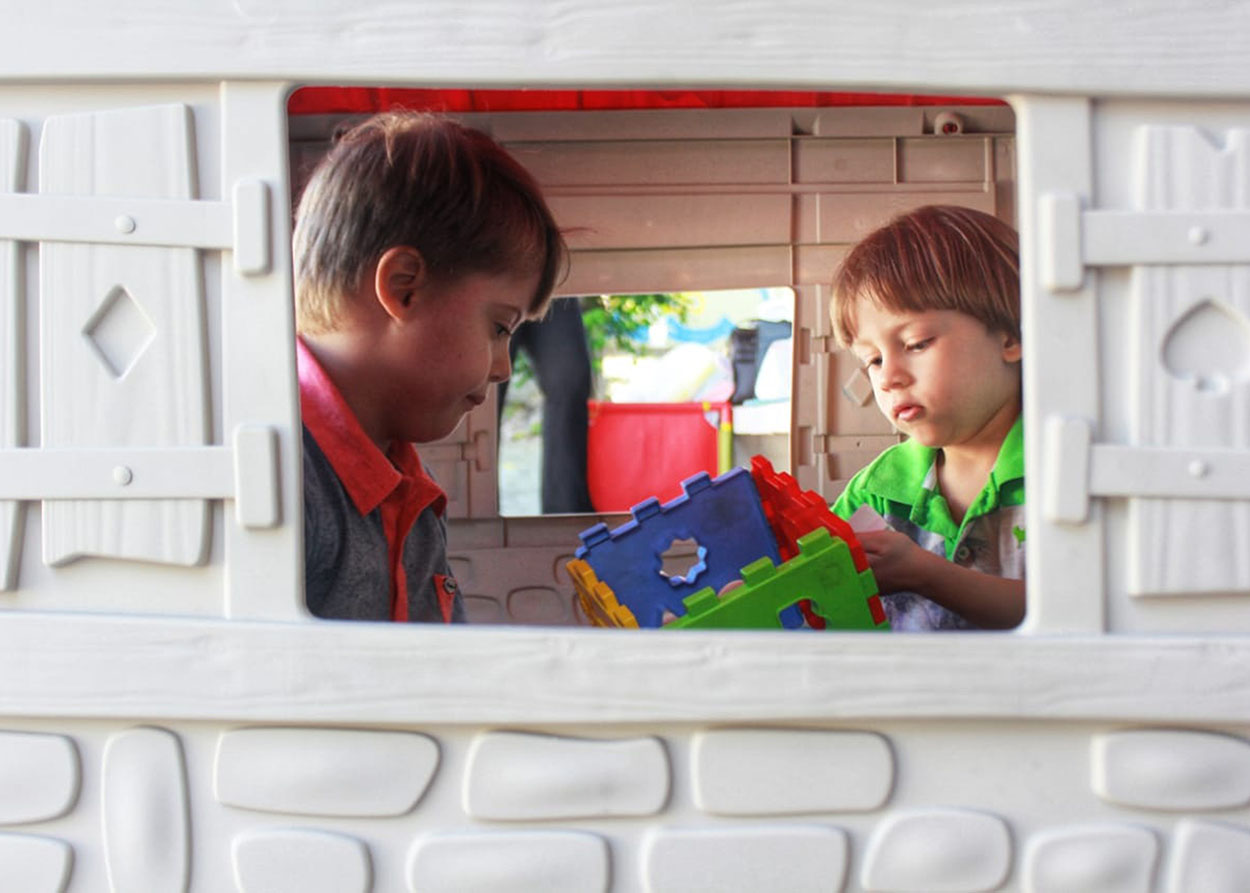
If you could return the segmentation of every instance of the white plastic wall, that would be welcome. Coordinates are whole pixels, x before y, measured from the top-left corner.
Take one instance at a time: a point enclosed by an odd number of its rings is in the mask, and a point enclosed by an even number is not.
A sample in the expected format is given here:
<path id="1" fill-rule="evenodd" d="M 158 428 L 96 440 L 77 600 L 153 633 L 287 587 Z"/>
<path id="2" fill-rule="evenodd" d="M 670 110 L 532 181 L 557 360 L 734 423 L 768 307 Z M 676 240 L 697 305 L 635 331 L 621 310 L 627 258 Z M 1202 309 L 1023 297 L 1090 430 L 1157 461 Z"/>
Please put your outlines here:
<path id="1" fill-rule="evenodd" d="M 1167 890 L 1241 890 L 1250 871 L 1250 662 L 1239 532 L 1246 509 L 1244 173 L 1250 12 L 1234 4 L 1099 6 L 1070 2 L 1017 10 L 980 2 L 947 9 L 905 0 L 874 4 L 465 4 L 203 3 L 87 5 L 63 0 L 10 14 L 0 38 L 0 569 L 0 877 L 19 890 Z M 624 632 L 548 627 L 425 628 L 312 622 L 301 609 L 296 398 L 292 370 L 285 94 L 297 82 L 497 86 L 756 86 L 1007 94 L 1016 117 L 1017 194 L 1025 284 L 1029 619 L 1013 634 L 914 636 Z M 208 501 L 207 554 L 61 560 L 76 551 L 129 550 L 132 504 Z M 125 379 L 181 325 L 204 359 L 176 350 L 143 394 L 116 398 L 133 423 L 73 402 Z M 44 555 L 63 507 L 95 538 Z M 524 527 L 502 532 L 489 517 L 475 527 L 481 549 L 524 545 Z M 148 153 L 171 119 L 189 123 L 185 152 Z M 165 433 L 184 410 L 204 426 Z M 124 530 L 104 506 L 126 499 Z M 180 323 L 157 313 L 176 293 Z M 66 163 L 49 136 L 74 140 Z M 137 179 L 102 187 L 118 169 Z"/>

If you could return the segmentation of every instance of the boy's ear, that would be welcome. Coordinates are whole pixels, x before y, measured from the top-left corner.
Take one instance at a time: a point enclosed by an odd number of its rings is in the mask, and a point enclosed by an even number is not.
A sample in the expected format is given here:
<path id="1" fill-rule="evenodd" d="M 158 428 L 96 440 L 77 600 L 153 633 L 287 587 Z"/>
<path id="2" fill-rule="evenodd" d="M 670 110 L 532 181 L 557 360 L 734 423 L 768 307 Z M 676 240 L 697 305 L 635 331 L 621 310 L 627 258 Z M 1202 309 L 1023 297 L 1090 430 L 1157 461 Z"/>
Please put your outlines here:
<path id="1" fill-rule="evenodd" d="M 1001 335 L 1003 344 L 1003 358 L 1005 362 L 1019 362 L 1022 357 L 1022 346 L 1020 341 L 1012 335 L 1004 333 Z"/>
<path id="2" fill-rule="evenodd" d="M 379 303 L 387 314 L 396 321 L 404 321 L 415 306 L 420 292 L 429 274 L 421 253 L 411 246 L 393 246 L 385 251 L 378 261 L 374 277 L 374 290 Z"/>

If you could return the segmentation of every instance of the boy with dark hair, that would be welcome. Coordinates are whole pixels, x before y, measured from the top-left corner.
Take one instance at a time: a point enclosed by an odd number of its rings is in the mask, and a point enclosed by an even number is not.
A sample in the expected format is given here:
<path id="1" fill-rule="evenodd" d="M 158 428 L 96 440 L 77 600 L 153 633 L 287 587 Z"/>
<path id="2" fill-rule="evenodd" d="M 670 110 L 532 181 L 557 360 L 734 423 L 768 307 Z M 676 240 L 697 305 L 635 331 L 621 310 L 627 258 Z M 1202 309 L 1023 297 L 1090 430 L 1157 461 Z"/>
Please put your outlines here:
<path id="1" fill-rule="evenodd" d="M 446 559 L 445 494 L 423 469 L 413 445 L 450 435 L 465 413 L 486 400 L 490 387 L 510 377 L 509 338 L 521 321 L 542 315 L 565 258 L 564 241 L 532 177 L 491 138 L 448 119 L 433 115 L 392 113 L 376 116 L 344 134 L 316 169 L 299 202 L 293 239 L 300 393 L 303 419 L 306 602 L 317 617 L 447 622 L 464 620 L 464 606 Z"/>
<path id="2" fill-rule="evenodd" d="M 875 509 L 891 529 L 860 533 L 894 630 L 1014 628 L 1024 616 L 1024 488 L 1018 240 L 1011 227 L 989 214 L 953 206 L 927 206 L 898 217 L 854 246 L 834 276 L 831 312 L 837 339 L 863 363 L 881 411 L 908 440 L 887 450 L 852 479 L 832 509 L 848 518 L 863 504 Z"/>

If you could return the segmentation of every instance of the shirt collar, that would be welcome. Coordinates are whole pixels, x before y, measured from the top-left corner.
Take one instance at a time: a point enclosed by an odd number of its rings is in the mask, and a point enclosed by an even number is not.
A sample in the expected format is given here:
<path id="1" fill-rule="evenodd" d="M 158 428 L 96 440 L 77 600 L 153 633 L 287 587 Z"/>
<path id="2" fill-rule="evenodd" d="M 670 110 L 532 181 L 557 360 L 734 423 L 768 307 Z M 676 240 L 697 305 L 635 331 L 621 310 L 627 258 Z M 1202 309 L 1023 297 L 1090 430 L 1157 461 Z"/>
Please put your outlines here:
<path id="1" fill-rule="evenodd" d="M 417 497 L 423 506 L 431 504 L 440 516 L 445 509 L 446 495 L 426 473 L 412 444 L 394 443 L 385 455 L 366 434 L 358 420 L 316 358 L 301 339 L 297 339 L 297 362 L 302 420 L 323 452 L 360 514 L 365 516 L 383 502 L 407 477 L 417 485 Z"/>
<path id="2" fill-rule="evenodd" d="M 1023 437 L 1023 416 L 1019 415 L 1004 440 L 994 467 L 991 472 L 992 478 L 1000 485 L 1012 480 L 1023 479 L 1025 475 Z"/>
<path id="3" fill-rule="evenodd" d="M 937 449 L 923 445 L 913 440 L 907 440 L 898 446 L 887 465 L 882 466 L 872 479 L 872 491 L 887 499 L 910 504 L 916 499 L 916 481 L 922 481 L 925 489 L 936 490 L 935 464 Z M 1007 482 L 1024 478 L 1023 431 L 1022 416 L 1018 416 L 1004 439 L 990 474 L 991 484 L 996 489 Z"/>
<path id="4" fill-rule="evenodd" d="M 881 496 L 892 501 L 910 504 L 915 501 L 918 480 L 923 489 L 935 489 L 935 480 L 930 480 L 934 466 L 937 450 L 909 439 L 903 442 L 882 457 L 888 456 L 888 461 L 882 461 L 870 481 L 871 490 Z"/>

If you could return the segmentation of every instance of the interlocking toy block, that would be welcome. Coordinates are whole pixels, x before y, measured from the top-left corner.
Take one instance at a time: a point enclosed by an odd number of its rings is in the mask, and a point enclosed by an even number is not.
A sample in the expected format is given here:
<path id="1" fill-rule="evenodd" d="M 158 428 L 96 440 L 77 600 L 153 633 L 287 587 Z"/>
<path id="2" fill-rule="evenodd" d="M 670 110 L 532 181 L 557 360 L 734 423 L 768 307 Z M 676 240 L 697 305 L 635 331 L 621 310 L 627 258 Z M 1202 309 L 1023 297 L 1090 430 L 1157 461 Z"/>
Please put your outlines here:
<path id="1" fill-rule="evenodd" d="M 777 539 L 782 560 L 787 560 L 798 553 L 798 539 L 818 527 L 823 527 L 848 544 L 857 570 L 862 571 L 868 569 L 867 557 L 852 528 L 846 521 L 832 512 L 822 496 L 814 491 L 801 491 L 797 482 L 790 474 L 775 471 L 766 457 L 757 455 L 751 458 L 751 473 L 757 488 L 765 515 Z"/>
<path id="2" fill-rule="evenodd" d="M 775 471 L 767 460 L 758 455 L 752 459 L 749 488 L 743 478 L 746 469 L 735 469 L 711 481 L 705 473 L 683 481 L 684 495 L 660 507 L 654 498 L 634 507 L 633 520 L 611 532 L 602 523 L 581 533 L 583 544 L 568 568 L 586 615 L 595 625 L 617 627 L 660 626 L 666 610 L 679 618 L 696 604 L 703 620 L 687 616 L 672 625 L 681 628 L 705 626 L 791 628 L 805 624 L 816 629 L 889 629 L 864 552 L 849 524 L 832 513 L 818 493 L 800 490 L 792 475 Z M 783 572 L 780 579 L 795 581 L 790 563 L 801 556 L 804 537 L 819 530 L 846 555 L 849 571 L 861 584 L 838 583 L 825 573 L 818 599 L 763 586 L 765 576 Z M 683 577 L 662 576 L 661 555 L 676 538 L 699 542 L 698 563 Z M 733 566 L 747 559 L 741 579 L 755 579 L 763 588 L 732 590 L 721 600 L 715 593 L 736 576 Z M 750 535 L 726 536 L 721 526 L 737 512 Z M 835 560 L 823 545 L 816 553 L 825 564 Z M 763 530 L 751 528 L 760 516 L 766 521 Z M 779 607 L 775 604 L 782 595 L 789 599 Z M 698 511 L 689 509 L 695 498 Z M 706 559 L 714 550 L 713 565 Z"/>
<path id="3" fill-rule="evenodd" d="M 802 536 L 821 526 L 850 546 L 856 569 L 862 571 L 869 567 L 866 555 L 853 530 L 847 522 L 830 511 L 823 497 L 814 491 L 802 491 L 793 477 L 785 472 L 776 472 L 765 457 L 757 455 L 751 459 L 751 472 L 759 493 L 765 514 L 776 537 L 782 559 L 787 560 L 798 553 L 797 540 Z M 803 601 L 797 605 L 809 627 L 824 629 L 824 622 L 811 608 L 809 602 Z"/>
<path id="4" fill-rule="evenodd" d="M 880 606 L 875 580 L 870 569 L 857 570 L 848 543 L 834 538 L 826 528 L 819 527 L 797 540 L 799 553 L 779 567 L 767 558 L 761 558 L 742 569 L 744 585 L 719 596 L 715 590 L 706 588 L 686 599 L 686 614 L 667 625 L 667 629 L 716 628 L 779 628 L 783 626 L 782 613 L 802 600 L 810 601 L 814 612 L 823 619 L 828 627 L 843 630 L 889 630 L 889 625 Z"/>
<path id="5" fill-rule="evenodd" d="M 611 588 L 599 580 L 593 569 L 583 560 L 575 558 L 568 562 L 566 566 L 578 594 L 582 609 L 593 625 L 601 627 L 630 628 L 638 629 L 638 623 L 633 613 L 626 607 L 620 604 Z"/>
<path id="6" fill-rule="evenodd" d="M 683 494 L 664 504 L 653 498 L 633 506 L 631 520 L 611 531 L 602 522 L 579 534 L 583 544 L 574 554 L 592 568 L 599 583 L 606 585 L 620 604 L 629 609 L 640 627 L 660 627 L 665 610 L 675 615 L 685 614 L 684 598 L 707 586 L 716 591 L 737 577 L 743 564 L 766 556 L 776 563 L 781 561 L 775 538 L 767 521 L 752 477 L 745 468 L 735 468 L 713 479 L 704 472 L 682 481 Z M 704 550 L 700 562 L 683 577 L 662 574 L 662 556 L 676 540 L 693 540 Z M 597 597 L 589 586 L 584 594 L 581 588 L 578 593 L 594 602 Z"/>

